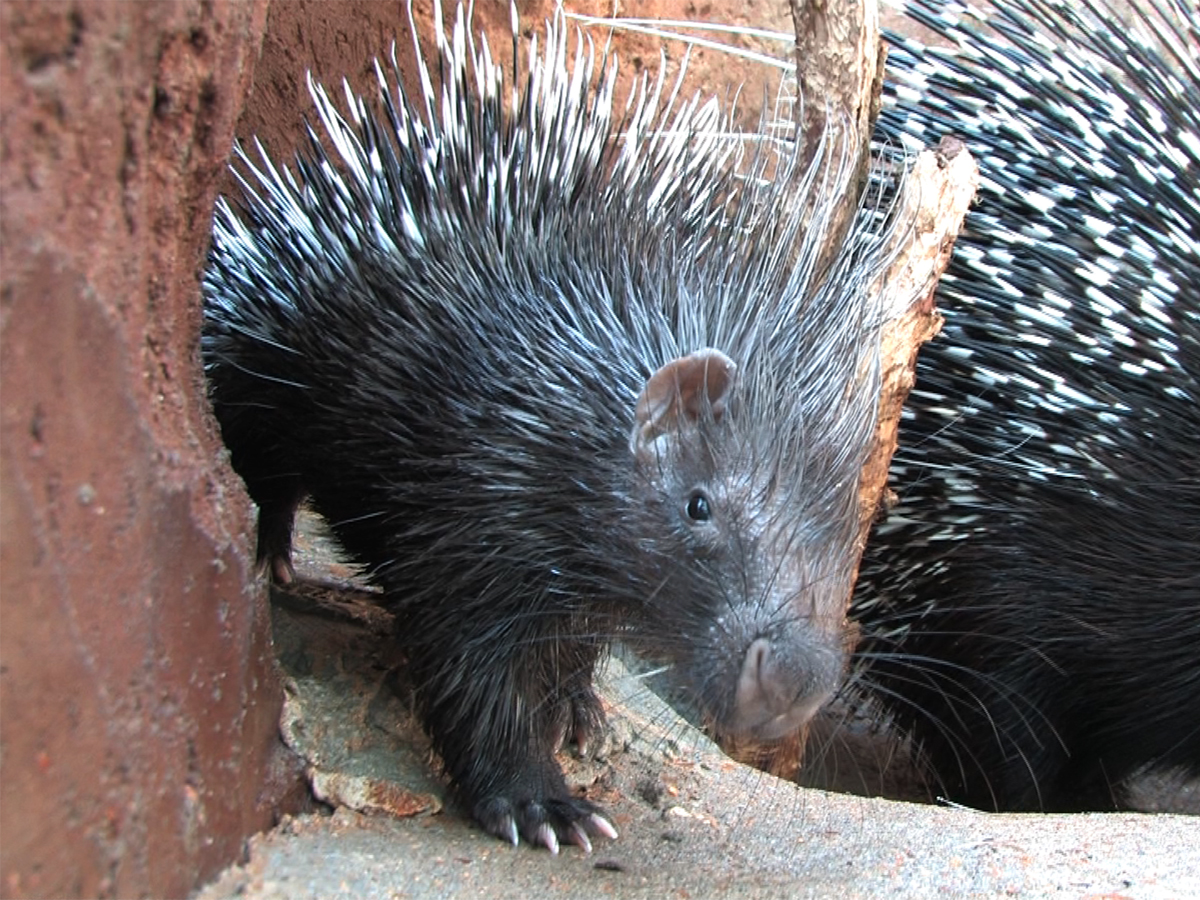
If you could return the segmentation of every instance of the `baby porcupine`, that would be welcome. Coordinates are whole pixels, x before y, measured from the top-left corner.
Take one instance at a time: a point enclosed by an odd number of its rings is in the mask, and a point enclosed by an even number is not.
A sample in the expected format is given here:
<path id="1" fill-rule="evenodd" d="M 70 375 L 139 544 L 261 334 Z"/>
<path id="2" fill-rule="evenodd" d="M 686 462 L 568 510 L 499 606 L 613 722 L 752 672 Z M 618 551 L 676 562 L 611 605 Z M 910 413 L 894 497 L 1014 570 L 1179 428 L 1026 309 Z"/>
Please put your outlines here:
<path id="1" fill-rule="evenodd" d="M 598 655 L 613 637 L 670 666 L 673 681 L 717 731 L 770 738 L 802 725 L 837 687 L 848 651 L 844 610 L 855 556 L 858 483 L 876 417 L 879 299 L 870 289 L 888 237 L 877 210 L 866 209 L 830 263 L 817 266 L 833 211 L 853 203 L 854 147 L 831 132 L 823 137 L 813 167 L 801 170 L 793 146 L 761 132 L 738 135 L 715 102 L 687 98 L 660 75 L 639 81 L 627 110 L 613 108 L 617 69 L 580 37 L 571 51 L 561 12 L 510 84 L 459 14 L 449 37 L 435 9 L 439 47 L 416 99 L 391 88 L 377 65 L 382 113 L 348 92 L 344 115 L 317 85 L 311 91 L 324 129 L 289 171 L 259 152 L 239 155 L 245 191 L 241 203 L 219 203 L 205 283 L 203 355 L 216 413 L 234 465 L 260 508 L 259 554 L 277 576 L 287 577 L 293 512 L 307 496 L 345 550 L 383 590 L 417 688 L 418 711 L 459 797 L 489 832 L 550 847 L 614 832 L 589 801 L 569 793 L 553 754 L 564 735 L 585 743 L 604 716 L 591 684 Z"/>

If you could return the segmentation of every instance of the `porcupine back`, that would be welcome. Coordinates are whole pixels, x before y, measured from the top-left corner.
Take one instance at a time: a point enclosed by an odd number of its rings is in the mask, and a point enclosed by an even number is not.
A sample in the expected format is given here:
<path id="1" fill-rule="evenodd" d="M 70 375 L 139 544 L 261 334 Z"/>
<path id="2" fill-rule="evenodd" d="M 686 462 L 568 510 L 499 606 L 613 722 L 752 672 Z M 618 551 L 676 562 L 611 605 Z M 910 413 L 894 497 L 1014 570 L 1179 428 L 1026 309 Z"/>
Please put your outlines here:
<path id="1" fill-rule="evenodd" d="M 1124 802 L 1120 782 L 1146 766 L 1200 770 L 1200 370 L 1200 13 L 1183 2 L 1135 2 L 1125 18 L 1103 0 L 1067 4 L 1016 0 L 995 2 L 986 27 L 962 6 L 914 0 L 907 12 L 954 45 L 949 51 L 894 37 L 888 72 L 895 84 L 880 120 L 881 135 L 928 144 L 949 133 L 963 138 L 980 163 L 981 191 L 937 296 L 946 328 L 921 354 L 891 476 L 899 502 L 869 541 L 852 612 L 864 627 L 858 685 L 917 738 L 940 794 L 984 809 L 1107 809 Z"/>
<path id="2" fill-rule="evenodd" d="M 486 45 L 472 41 L 460 10 L 451 41 L 439 30 L 438 65 L 421 69 L 423 91 L 415 102 L 378 72 L 383 113 L 347 92 L 348 116 L 312 86 L 323 128 L 288 172 L 259 148 L 257 161 L 243 153 L 245 208 L 219 202 L 205 292 L 204 359 L 217 415 L 235 466 L 260 507 L 259 552 L 286 578 L 292 513 L 306 494 L 347 551 L 383 588 L 418 685 L 419 711 L 459 795 L 489 831 L 557 848 L 560 838 L 587 844 L 584 828 L 602 833 L 589 802 L 568 795 L 551 753 L 564 732 L 584 742 L 602 714 L 590 686 L 598 651 L 614 634 L 672 665 L 676 683 L 718 730 L 770 734 L 801 724 L 835 688 L 845 658 L 844 602 L 853 565 L 858 477 L 874 424 L 877 301 L 868 288 L 882 267 L 877 211 L 868 210 L 825 272 L 814 271 L 831 215 L 849 196 L 854 148 L 827 135 L 813 167 L 801 172 L 791 147 L 761 133 L 736 135 L 715 103 L 686 99 L 662 77 L 641 80 L 626 111 L 613 109 L 616 70 L 579 38 L 569 67 L 567 31 L 559 17 L 527 55 L 528 74 L 508 88 Z"/>

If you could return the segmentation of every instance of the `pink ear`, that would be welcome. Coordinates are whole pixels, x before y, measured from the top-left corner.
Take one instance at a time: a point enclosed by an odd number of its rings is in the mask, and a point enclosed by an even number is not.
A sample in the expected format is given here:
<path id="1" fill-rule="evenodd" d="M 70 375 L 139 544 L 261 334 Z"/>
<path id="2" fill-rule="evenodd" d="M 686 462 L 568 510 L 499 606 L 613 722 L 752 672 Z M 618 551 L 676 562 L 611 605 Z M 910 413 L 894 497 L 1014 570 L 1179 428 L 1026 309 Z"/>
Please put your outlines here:
<path id="1" fill-rule="evenodd" d="M 737 365 L 721 352 L 710 347 L 668 362 L 650 377 L 637 401 L 633 431 L 631 437 L 631 450 L 637 457 L 648 454 L 655 440 L 664 435 L 677 434 L 695 427 L 707 406 L 715 420 L 719 420 L 725 411 L 727 399 L 735 380 Z"/>

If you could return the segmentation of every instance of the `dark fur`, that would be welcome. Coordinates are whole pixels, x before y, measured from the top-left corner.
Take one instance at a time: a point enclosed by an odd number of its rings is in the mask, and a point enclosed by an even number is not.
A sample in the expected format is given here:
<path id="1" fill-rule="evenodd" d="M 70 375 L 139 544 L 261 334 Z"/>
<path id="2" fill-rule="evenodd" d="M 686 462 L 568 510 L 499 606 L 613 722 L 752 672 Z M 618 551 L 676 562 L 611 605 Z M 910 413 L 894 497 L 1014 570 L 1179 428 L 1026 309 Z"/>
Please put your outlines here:
<path id="1" fill-rule="evenodd" d="M 419 711 L 460 797 L 491 832 L 555 846 L 597 827 L 592 804 L 569 793 L 553 754 L 563 735 L 585 741 L 604 717 L 591 685 L 598 654 L 615 635 L 672 666 L 673 678 L 718 730 L 766 727 L 744 704 L 746 667 L 768 675 L 782 708 L 798 717 L 833 690 L 845 661 L 844 605 L 853 561 L 858 476 L 874 426 L 877 313 L 866 285 L 880 267 L 869 209 L 821 283 L 813 273 L 829 211 L 846 201 L 852 155 L 805 174 L 785 147 L 740 155 L 725 119 L 708 106 L 658 108 L 652 81 L 624 123 L 609 120 L 610 78 L 570 85 L 561 20 L 546 38 L 537 115 L 528 81 L 513 114 L 507 86 L 484 99 L 474 93 L 475 48 L 467 43 L 461 12 L 453 43 L 439 46 L 444 82 L 416 103 L 387 93 L 382 117 L 358 100 L 347 125 L 318 88 L 313 93 L 329 138 L 314 137 L 297 178 L 246 158 L 246 209 L 219 208 L 206 284 L 204 354 L 215 409 L 235 466 L 261 508 L 259 553 L 283 572 L 295 505 L 307 495 L 346 549 L 383 588 L 418 687 Z M 640 406 L 655 379 L 708 347 L 717 352 L 689 409 L 684 384 L 666 385 L 664 404 Z M 678 110 L 690 142 L 654 137 Z M 637 125 L 640 157 L 614 136 Z M 703 493 L 712 518 L 696 519 L 692 500 Z M 574 66 L 593 66 L 585 47 Z"/>
<path id="2" fill-rule="evenodd" d="M 901 502 L 870 541 L 854 606 L 865 632 L 856 684 L 917 740 L 941 795 L 976 807 L 1005 810 L 1101 810 L 1124 805 L 1123 781 L 1144 768 L 1175 768 L 1200 776 L 1200 298 L 1200 159 L 1182 135 L 1200 135 L 1200 16 L 1194 7 L 1164 5 L 1166 21 L 1143 2 L 1133 24 L 1173 21 L 1161 30 L 1189 55 L 1178 56 L 1163 42 L 1134 43 L 1132 29 L 1100 2 L 1078 12 L 1019 0 L 1000 0 L 993 18 L 1004 33 L 979 34 L 938 20 L 933 4 L 915 4 L 922 19 L 975 53 L 999 49 L 1018 61 L 1011 69 L 986 58 L 963 62 L 958 75 L 915 84 L 921 98 L 895 100 L 885 113 L 882 130 L 892 138 L 907 132 L 930 144 L 947 131 L 964 138 L 979 161 L 985 182 L 939 296 L 947 321 L 944 333 L 922 353 L 892 478 Z M 1082 87 L 1068 85 L 1051 72 L 1051 63 L 1077 65 L 1081 47 L 1098 54 L 1108 65 L 1075 70 Z M 939 59 L 930 51 L 895 49 L 893 75 Z M 1051 35 L 1057 50 L 1034 44 L 1034 31 Z M 1118 120 L 1115 96 L 1129 104 L 1130 119 Z M 965 96 L 984 105 L 952 104 Z"/>

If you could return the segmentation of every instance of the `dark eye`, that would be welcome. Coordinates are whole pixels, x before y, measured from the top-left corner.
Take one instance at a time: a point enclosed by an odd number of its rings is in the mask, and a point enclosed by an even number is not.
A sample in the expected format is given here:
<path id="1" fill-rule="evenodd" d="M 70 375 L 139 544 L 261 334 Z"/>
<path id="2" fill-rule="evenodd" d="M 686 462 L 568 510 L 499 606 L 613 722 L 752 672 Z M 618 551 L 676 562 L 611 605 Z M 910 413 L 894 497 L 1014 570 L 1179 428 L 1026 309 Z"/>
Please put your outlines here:
<path id="1" fill-rule="evenodd" d="M 710 521 L 712 516 L 710 504 L 708 499 L 703 493 L 697 492 L 692 494 L 687 503 L 685 510 L 687 517 L 694 522 L 705 522 Z"/>

